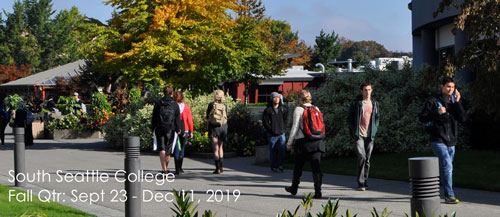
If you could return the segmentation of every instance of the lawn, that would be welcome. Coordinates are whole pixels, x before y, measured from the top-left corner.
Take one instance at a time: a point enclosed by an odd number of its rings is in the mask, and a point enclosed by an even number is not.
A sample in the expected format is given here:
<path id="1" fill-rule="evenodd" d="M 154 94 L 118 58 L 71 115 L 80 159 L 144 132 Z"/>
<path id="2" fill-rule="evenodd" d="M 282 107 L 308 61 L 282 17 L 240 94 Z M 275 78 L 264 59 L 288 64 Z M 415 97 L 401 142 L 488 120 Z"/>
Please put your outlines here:
<path id="1" fill-rule="evenodd" d="M 490 151 L 457 151 L 455 157 L 454 163 L 453 178 L 454 187 L 459 187 L 500 192 L 500 174 L 497 170 L 500 166 L 500 152 Z M 414 157 L 431 156 L 435 155 L 430 152 L 428 153 L 399 153 L 381 154 L 373 153 L 371 161 L 370 177 L 383 179 L 409 181 L 408 168 L 408 158 Z M 356 176 L 356 156 L 348 157 L 323 158 L 321 164 L 323 173 L 328 173 L 332 174 Z M 288 159 L 285 167 L 288 169 L 293 169 L 293 162 L 288 155 Z M 310 171 L 310 165 L 306 163 L 305 169 Z"/>
<path id="2" fill-rule="evenodd" d="M 37 197 L 33 194 L 33 202 L 18 202 L 14 199 L 9 202 L 9 190 L 14 189 L 0 184 L 0 204 L 1 216 L 22 216 L 26 217 L 33 216 L 52 216 L 56 217 L 77 216 L 94 216 L 78 210 L 73 208 L 68 207 L 57 203 L 51 202 L 43 202 L 39 201 Z M 16 193 L 19 192 L 23 192 L 16 189 Z"/>

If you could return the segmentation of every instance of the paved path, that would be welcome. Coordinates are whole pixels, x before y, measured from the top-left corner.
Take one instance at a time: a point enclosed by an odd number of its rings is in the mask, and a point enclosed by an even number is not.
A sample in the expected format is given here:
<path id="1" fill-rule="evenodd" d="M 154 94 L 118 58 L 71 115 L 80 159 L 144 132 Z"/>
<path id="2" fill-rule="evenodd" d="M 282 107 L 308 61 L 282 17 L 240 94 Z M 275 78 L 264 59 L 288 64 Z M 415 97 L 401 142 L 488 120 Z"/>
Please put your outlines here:
<path id="1" fill-rule="evenodd" d="M 213 168 L 212 161 L 200 159 L 185 159 L 185 173 L 178 177 L 171 183 L 142 183 L 143 190 L 166 195 L 168 200 L 174 199 L 167 194 L 173 189 L 182 189 L 194 192 L 195 200 L 199 200 L 198 211 L 209 209 L 216 212 L 218 216 L 274 216 L 283 209 L 293 210 L 301 203 L 300 195 L 313 191 L 311 173 L 305 171 L 298 195 L 294 197 L 287 194 L 282 188 L 290 183 L 292 171 L 288 170 L 281 174 L 272 173 L 268 168 L 253 166 L 254 157 L 226 159 L 224 173 L 219 175 L 212 174 Z M 99 216 L 124 216 L 124 202 L 112 202 L 113 196 L 123 189 L 124 184 L 116 181 L 113 175 L 124 166 L 124 154 L 120 151 L 108 149 L 102 140 L 68 140 L 64 141 L 36 140 L 34 146 L 28 147 L 26 153 L 27 171 L 31 173 L 38 171 L 49 173 L 50 180 L 36 181 L 26 187 L 34 190 L 35 194 L 45 189 L 64 193 L 59 202 Z M 324 175 L 323 195 L 335 199 L 340 197 L 340 213 L 344 213 L 347 208 L 361 217 L 371 216 L 370 212 L 375 206 L 379 211 L 386 207 L 394 213 L 390 216 L 402 216 L 410 211 L 409 183 L 405 182 L 371 179 L 370 190 L 363 192 L 355 191 L 355 177 L 334 175 Z M 476 216 L 489 217 L 500 216 L 500 193 L 463 189 L 457 188 L 456 193 L 462 201 L 459 205 L 441 204 L 442 211 L 446 213 L 457 212 L 459 216 Z M 7 135 L 7 146 L 0 146 L 0 184 L 13 186 L 8 171 L 13 169 L 13 145 L 12 135 Z M 83 173 L 89 170 L 98 170 L 111 176 L 109 182 L 66 182 L 58 183 L 57 169 L 69 174 Z M 158 202 L 142 202 L 142 216 L 173 216 L 172 203 L 164 201 Z M 146 153 L 141 156 L 141 164 L 146 173 L 156 173 L 159 166 L 159 161 L 156 155 Z M 76 202 L 71 201 L 74 197 L 71 191 L 80 193 L 105 192 L 98 202 L 90 204 L 82 199 Z M 211 194 L 210 190 L 222 190 L 225 194 L 220 202 L 209 202 Z M 313 212 L 318 211 L 327 200 L 314 200 Z M 241 194 L 236 203 L 232 194 L 234 190 L 239 190 Z M 228 198 L 227 189 L 231 194 Z"/>

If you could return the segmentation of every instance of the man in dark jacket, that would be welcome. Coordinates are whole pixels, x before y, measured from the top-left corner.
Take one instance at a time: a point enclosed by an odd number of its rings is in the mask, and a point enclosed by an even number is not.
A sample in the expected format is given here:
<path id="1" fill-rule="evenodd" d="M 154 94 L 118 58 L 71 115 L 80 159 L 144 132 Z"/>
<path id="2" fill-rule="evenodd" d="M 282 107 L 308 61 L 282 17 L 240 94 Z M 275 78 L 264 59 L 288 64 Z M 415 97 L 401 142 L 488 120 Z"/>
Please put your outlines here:
<path id="1" fill-rule="evenodd" d="M 276 92 L 273 92 L 266 108 L 263 113 L 262 122 L 267 132 L 270 149 L 270 160 L 271 170 L 275 172 L 283 172 L 283 166 L 286 150 L 285 144 L 286 141 L 285 134 L 288 112 L 287 108 L 282 103 L 280 94 Z"/>
<path id="2" fill-rule="evenodd" d="M 5 105 L 6 104 L 2 101 L 0 101 L 0 135 L 1 145 L 5 145 L 5 140 L 4 142 L 5 136 L 5 130 L 10 120 L 10 117 Z"/>
<path id="3" fill-rule="evenodd" d="M 459 201 L 455 196 L 452 187 L 452 173 L 453 167 L 452 163 L 454 158 L 455 150 L 458 134 L 458 121 L 463 122 L 465 119 L 464 110 L 461 103 L 461 95 L 459 91 L 455 89 L 455 81 L 451 77 L 446 77 L 442 80 L 441 93 L 427 100 L 419 116 L 420 121 L 426 124 L 426 126 L 430 135 L 431 147 L 434 153 L 439 158 L 439 162 L 441 179 L 444 189 L 446 203 L 455 204 L 459 203 Z"/>
<path id="4" fill-rule="evenodd" d="M 172 87 L 166 86 L 164 89 L 164 97 L 157 102 L 156 102 L 153 110 L 152 121 L 152 129 L 156 136 L 158 143 L 158 148 L 160 152 L 160 160 L 163 173 L 165 174 L 169 173 L 168 166 L 169 161 L 172 153 L 172 149 L 174 138 L 176 132 L 179 136 L 183 136 L 184 131 L 184 127 L 182 122 L 180 118 L 180 112 L 179 108 L 177 104 L 173 98 L 174 91 Z"/>
<path id="5" fill-rule="evenodd" d="M 370 159 L 373 148 L 375 136 L 379 125 L 380 116 L 379 103 L 371 98 L 373 84 L 367 82 L 362 84 L 361 87 L 362 94 L 352 101 L 350 107 L 348 117 L 348 124 L 352 138 L 356 141 L 355 150 L 358 157 L 358 174 L 357 178 L 358 182 L 358 189 L 362 191 L 366 190 L 368 186 L 367 181 L 369 175 L 370 163 Z"/>

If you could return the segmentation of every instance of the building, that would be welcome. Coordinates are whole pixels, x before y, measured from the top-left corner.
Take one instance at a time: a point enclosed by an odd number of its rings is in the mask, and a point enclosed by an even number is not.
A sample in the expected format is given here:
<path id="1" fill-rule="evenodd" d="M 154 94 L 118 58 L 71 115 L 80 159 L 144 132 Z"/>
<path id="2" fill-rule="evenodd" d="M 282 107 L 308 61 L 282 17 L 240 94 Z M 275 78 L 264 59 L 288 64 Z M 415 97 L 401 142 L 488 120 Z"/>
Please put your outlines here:
<path id="1" fill-rule="evenodd" d="M 80 68 L 85 66 L 85 60 L 79 60 L 74 62 L 70 63 L 54 68 L 44 71 L 22 78 L 0 85 L 0 95 L 7 96 L 13 94 L 18 94 L 22 96 L 33 96 L 38 95 L 44 100 L 50 91 L 58 92 L 54 89 L 56 85 L 57 77 L 62 77 L 68 79 L 72 77 L 77 75 Z"/>
<path id="2" fill-rule="evenodd" d="M 465 34 L 463 31 L 457 30 L 454 34 L 452 31 L 454 28 L 454 19 L 460 12 L 460 10 L 452 6 L 447 9 L 434 18 L 433 14 L 437 11 L 440 1 L 432 0 L 414 0 L 408 4 L 408 8 L 412 13 L 412 25 L 413 47 L 413 68 L 419 68 L 425 65 L 435 66 L 444 61 L 449 57 L 455 55 L 461 49 L 465 47 L 467 42 Z M 466 70 L 458 73 L 457 76 L 469 82 L 470 78 Z M 459 5 L 464 2 L 462 0 L 456 0 L 455 2 Z"/>
<path id="3" fill-rule="evenodd" d="M 403 69 L 405 65 L 411 65 L 413 60 L 413 59 L 407 56 L 404 56 L 400 57 L 385 57 L 375 58 L 374 60 L 370 60 L 370 62 L 369 66 L 374 69 L 379 70 L 386 70 L 388 66 L 391 66 L 396 69 L 401 70 Z"/>
<path id="4" fill-rule="evenodd" d="M 306 88 L 318 87 L 324 81 L 324 72 L 309 71 L 305 70 L 303 66 L 293 66 L 287 69 L 283 75 L 276 75 L 264 80 L 258 84 L 249 85 L 248 90 L 245 90 L 245 85 L 242 83 L 237 83 L 235 82 L 229 85 L 228 93 L 234 98 L 240 99 L 242 103 L 244 103 L 246 91 L 248 95 L 248 103 L 268 102 L 271 92 L 281 92 L 286 97 L 290 93 L 294 92 L 295 93 Z"/>
<path id="5" fill-rule="evenodd" d="M 389 65 L 396 69 L 402 70 L 406 64 L 412 65 L 412 58 L 405 56 L 401 57 L 383 57 L 377 58 L 370 60 L 368 65 L 366 65 L 372 69 L 377 70 L 386 70 Z M 365 72 L 365 65 L 358 65 L 357 67 L 352 66 L 358 62 L 351 59 L 347 59 L 346 61 L 338 61 L 336 60 L 327 64 L 337 67 L 336 71 L 337 73 L 348 72 L 354 73 L 361 72 Z"/>

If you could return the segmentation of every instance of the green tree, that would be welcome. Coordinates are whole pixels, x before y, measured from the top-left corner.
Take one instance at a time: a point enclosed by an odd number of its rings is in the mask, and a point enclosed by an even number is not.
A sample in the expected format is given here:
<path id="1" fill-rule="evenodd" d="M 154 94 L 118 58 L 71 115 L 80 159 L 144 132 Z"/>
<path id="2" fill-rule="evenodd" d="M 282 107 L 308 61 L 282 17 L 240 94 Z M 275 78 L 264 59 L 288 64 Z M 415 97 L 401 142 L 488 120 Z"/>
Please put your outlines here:
<path id="1" fill-rule="evenodd" d="M 13 61 L 10 55 L 10 52 L 8 44 L 6 43 L 7 39 L 6 33 L 6 29 L 3 18 L 2 19 L 2 15 L 0 12 L 0 65 L 6 65 Z"/>
<path id="2" fill-rule="evenodd" d="M 374 41 L 363 41 L 355 42 L 348 40 L 343 43 L 342 53 L 341 51 L 340 59 L 344 60 L 349 59 L 353 59 L 361 63 L 365 63 L 369 60 L 381 57 L 391 57 L 392 53 L 389 51 L 382 45 Z"/>
<path id="3" fill-rule="evenodd" d="M 27 72 L 31 71 L 36 72 L 46 70 L 55 66 L 64 64 L 82 58 L 79 47 L 85 24 L 83 21 L 84 18 L 75 7 L 68 11 L 64 10 L 57 14 L 55 18 L 51 18 L 55 12 L 52 8 L 52 0 L 24 0 L 22 1 L 16 1 L 13 6 L 13 12 L 9 13 L 3 12 L 8 16 L 4 24 L 0 23 L 0 38 L 4 38 L 0 42 L 0 64 L 8 67 L 10 71 L 17 71 L 11 68 L 13 63 L 18 69 L 16 70 Z M 28 71 L 24 68 L 28 66 L 32 68 Z"/>
<path id="4" fill-rule="evenodd" d="M 80 13 L 76 7 L 73 7 L 69 10 L 63 10 L 59 12 L 47 27 L 47 31 L 50 38 L 45 43 L 45 47 L 43 47 L 42 60 L 40 67 L 43 70 L 49 69 L 59 65 L 62 65 L 83 58 L 80 48 L 84 29 L 85 31 L 85 17 Z"/>
<path id="5" fill-rule="evenodd" d="M 466 68 L 472 72 L 473 81 L 470 84 L 473 97 L 473 106 L 480 111 L 484 111 L 498 120 L 500 119 L 500 104 L 495 102 L 500 101 L 500 85 L 500 64 L 499 60 L 500 46 L 500 42 L 499 38 L 500 32 L 500 1 L 478 0 L 464 0 L 459 6 L 457 1 L 447 0 L 442 0 L 437 10 L 434 15 L 442 12 L 448 7 L 452 5 L 461 9 L 461 12 L 455 20 L 455 31 L 464 31 L 468 41 L 466 47 L 460 50 L 451 63 L 454 67 L 449 67 L 449 74 Z"/>
<path id="6" fill-rule="evenodd" d="M 321 63 L 325 65 L 329 62 L 332 61 L 340 55 L 342 45 L 339 42 L 339 36 L 333 30 L 331 34 L 326 34 L 322 29 L 319 36 L 316 36 L 314 48 L 314 52 L 312 56 L 312 64 Z"/>
<path id="7" fill-rule="evenodd" d="M 241 17 L 251 17 L 257 20 L 262 20 L 265 16 L 265 8 L 263 4 L 262 5 L 262 0 L 238 0 L 238 4 L 242 7 L 241 8 L 238 12 L 238 16 Z"/>
<path id="8" fill-rule="evenodd" d="M 10 51 L 10 58 L 1 62 L 7 62 L 10 64 L 14 63 L 18 68 L 22 65 L 31 65 L 36 68 L 39 64 L 40 56 L 40 48 L 36 37 L 30 32 L 25 24 L 25 4 L 19 1 L 16 1 L 13 6 L 13 13 L 7 13 L 6 28 L 6 43 Z"/>

